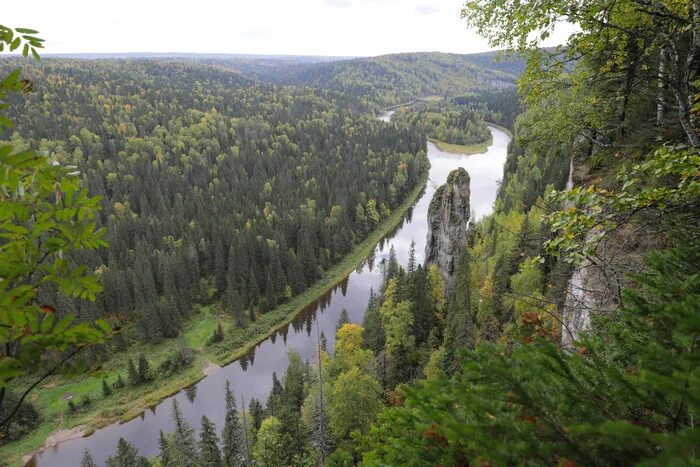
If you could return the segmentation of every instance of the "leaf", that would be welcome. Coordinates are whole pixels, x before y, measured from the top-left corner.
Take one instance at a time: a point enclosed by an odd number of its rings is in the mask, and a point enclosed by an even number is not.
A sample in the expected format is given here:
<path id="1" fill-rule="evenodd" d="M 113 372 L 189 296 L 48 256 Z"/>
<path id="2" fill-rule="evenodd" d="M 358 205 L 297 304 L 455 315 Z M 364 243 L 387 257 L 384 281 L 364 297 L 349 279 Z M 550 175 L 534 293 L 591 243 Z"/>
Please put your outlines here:
<path id="1" fill-rule="evenodd" d="M 66 330 L 75 319 L 75 315 L 67 315 L 58 322 L 54 328 L 53 331 L 54 334 L 59 334 Z"/>

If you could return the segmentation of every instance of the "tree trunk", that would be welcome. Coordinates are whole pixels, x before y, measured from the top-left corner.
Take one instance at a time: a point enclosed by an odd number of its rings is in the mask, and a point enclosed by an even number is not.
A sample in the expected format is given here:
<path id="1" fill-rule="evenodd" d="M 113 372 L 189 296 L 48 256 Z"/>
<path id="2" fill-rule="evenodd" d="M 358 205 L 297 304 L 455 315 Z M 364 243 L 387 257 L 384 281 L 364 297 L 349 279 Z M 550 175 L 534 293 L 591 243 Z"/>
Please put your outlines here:
<path id="1" fill-rule="evenodd" d="M 667 85 L 665 80 L 666 70 L 666 64 L 667 56 L 665 48 L 662 48 L 660 53 L 658 73 L 657 111 L 656 120 L 656 126 L 663 126 L 665 119 L 665 96 Z"/>

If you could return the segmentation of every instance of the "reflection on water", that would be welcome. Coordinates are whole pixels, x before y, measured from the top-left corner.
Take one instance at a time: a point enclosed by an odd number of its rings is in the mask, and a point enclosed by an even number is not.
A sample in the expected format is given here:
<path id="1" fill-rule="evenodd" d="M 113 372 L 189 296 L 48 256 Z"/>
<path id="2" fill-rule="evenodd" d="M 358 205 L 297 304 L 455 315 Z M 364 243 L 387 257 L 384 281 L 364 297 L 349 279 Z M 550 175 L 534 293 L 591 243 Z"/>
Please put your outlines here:
<path id="1" fill-rule="evenodd" d="M 411 242 L 416 242 L 416 260 L 423 262 L 427 231 L 427 210 L 437 185 L 444 183 L 450 171 L 460 166 L 465 168 L 471 176 L 471 208 L 477 219 L 491 212 L 505 160 L 509 137 L 502 131 L 492 127 L 493 144 L 485 154 L 463 156 L 442 152 L 433 143 L 428 143 L 428 155 L 431 163 L 430 180 L 423 194 L 396 229 L 379 243 L 375 249 L 361 265 L 343 281 L 301 312 L 291 323 L 272 335 L 241 359 L 218 370 L 195 385 L 183 390 L 127 423 L 110 425 L 85 438 L 71 440 L 39 453 L 34 459 L 39 466 L 60 466 L 79 465 L 85 448 L 89 449 L 95 461 L 103 465 L 107 457 L 114 454 L 118 438 L 123 437 L 132 444 L 145 456 L 158 455 L 159 431 L 169 432 L 174 429 L 171 412 L 172 399 L 176 399 L 184 417 L 199 430 L 201 415 L 206 415 L 221 431 L 224 421 L 224 384 L 229 379 L 238 400 L 242 397 L 247 401 L 255 397 L 264 403 L 271 388 L 273 371 L 279 376 L 284 373 L 287 365 L 287 352 L 293 348 L 305 359 L 313 359 L 317 339 L 311 333 L 316 321 L 328 340 L 328 348 L 332 350 L 335 339 L 335 328 L 341 309 L 346 308 L 351 322 L 361 323 L 371 290 L 380 290 L 382 276 L 379 268 L 375 266 L 388 257 L 392 245 L 399 260 L 405 266 Z"/>

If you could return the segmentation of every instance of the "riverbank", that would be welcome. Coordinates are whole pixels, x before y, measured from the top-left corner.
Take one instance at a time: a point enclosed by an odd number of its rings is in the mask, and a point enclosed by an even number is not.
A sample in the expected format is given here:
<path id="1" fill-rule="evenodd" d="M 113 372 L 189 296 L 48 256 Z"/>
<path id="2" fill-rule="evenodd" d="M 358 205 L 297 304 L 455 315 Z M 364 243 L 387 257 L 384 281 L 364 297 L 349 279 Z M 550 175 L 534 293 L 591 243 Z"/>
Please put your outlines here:
<path id="1" fill-rule="evenodd" d="M 464 155 L 481 154 L 486 153 L 488 149 L 493 143 L 493 136 L 492 133 L 487 140 L 481 143 L 477 143 L 469 145 L 461 145 L 449 143 L 432 138 L 428 138 L 428 140 L 435 144 L 442 151 L 451 153 Z M 490 122 L 484 122 L 489 126 L 495 127 L 507 134 L 509 138 L 513 137 L 511 130 L 498 124 Z"/>
<path id="2" fill-rule="evenodd" d="M 187 387 L 195 384 L 205 377 L 205 370 L 216 371 L 214 365 L 223 366 L 241 358 L 279 329 L 289 324 L 298 314 L 324 294 L 339 284 L 367 258 L 380 240 L 393 231 L 424 190 L 428 177 L 427 171 L 400 206 L 386 219 L 342 261 L 327 271 L 319 281 L 287 303 L 262 315 L 244 329 L 233 328 L 230 317 L 214 306 L 200 307 L 182 332 L 187 345 L 195 350 L 194 360 L 188 368 L 169 377 L 138 386 L 119 389 L 105 399 L 102 393 L 102 380 L 105 376 L 111 384 L 119 373 L 126 382 L 126 366 L 129 358 L 136 360 L 141 353 L 147 355 L 153 369 L 179 347 L 178 339 L 171 339 L 155 345 L 135 345 L 104 364 L 100 374 L 69 381 L 54 379 L 43 385 L 32 397 L 32 401 L 43 414 L 44 421 L 39 428 L 23 439 L 0 448 L 0 465 L 19 465 L 23 455 L 41 448 L 48 437 L 53 433 L 83 425 L 85 435 L 114 422 L 127 421 L 138 416 L 146 409 Z M 76 401 L 86 394 L 93 400 L 91 406 L 74 415 L 67 416 L 65 394 L 71 394 Z M 219 344 L 207 347 L 207 341 L 218 324 L 224 327 L 226 338 Z"/>
<path id="3" fill-rule="evenodd" d="M 481 154 L 486 153 L 488 149 L 493 143 L 493 136 L 491 135 L 488 139 L 483 142 L 469 145 L 461 145 L 449 143 L 432 138 L 428 138 L 428 140 L 435 144 L 440 150 L 445 152 L 464 155 Z"/>

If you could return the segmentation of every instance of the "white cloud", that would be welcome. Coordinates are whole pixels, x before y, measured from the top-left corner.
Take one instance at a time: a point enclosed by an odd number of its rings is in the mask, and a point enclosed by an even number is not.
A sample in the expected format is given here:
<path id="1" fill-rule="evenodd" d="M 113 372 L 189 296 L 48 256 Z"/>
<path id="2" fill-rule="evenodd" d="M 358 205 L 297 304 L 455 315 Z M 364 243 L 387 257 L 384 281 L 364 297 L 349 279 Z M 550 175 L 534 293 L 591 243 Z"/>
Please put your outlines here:
<path id="1" fill-rule="evenodd" d="M 417 5 L 415 8 L 416 11 L 424 15 L 431 15 L 436 13 L 439 12 L 439 9 L 432 5 L 428 4 L 423 4 L 421 5 Z"/>
<path id="2" fill-rule="evenodd" d="M 388 0 L 254 0 L 199 0 L 195 2 L 180 0 L 122 0 L 113 2 L 90 0 L 34 0 L 31 9 L 19 8 L 7 10 L 3 13 L 3 24 L 14 27 L 27 27 L 38 29 L 46 40 L 46 53 L 106 52 L 175 52 L 334 55 L 359 56 L 411 51 L 439 51 L 459 53 L 481 52 L 489 49 L 487 42 L 473 31 L 469 31 L 459 16 L 462 0 Z"/>

